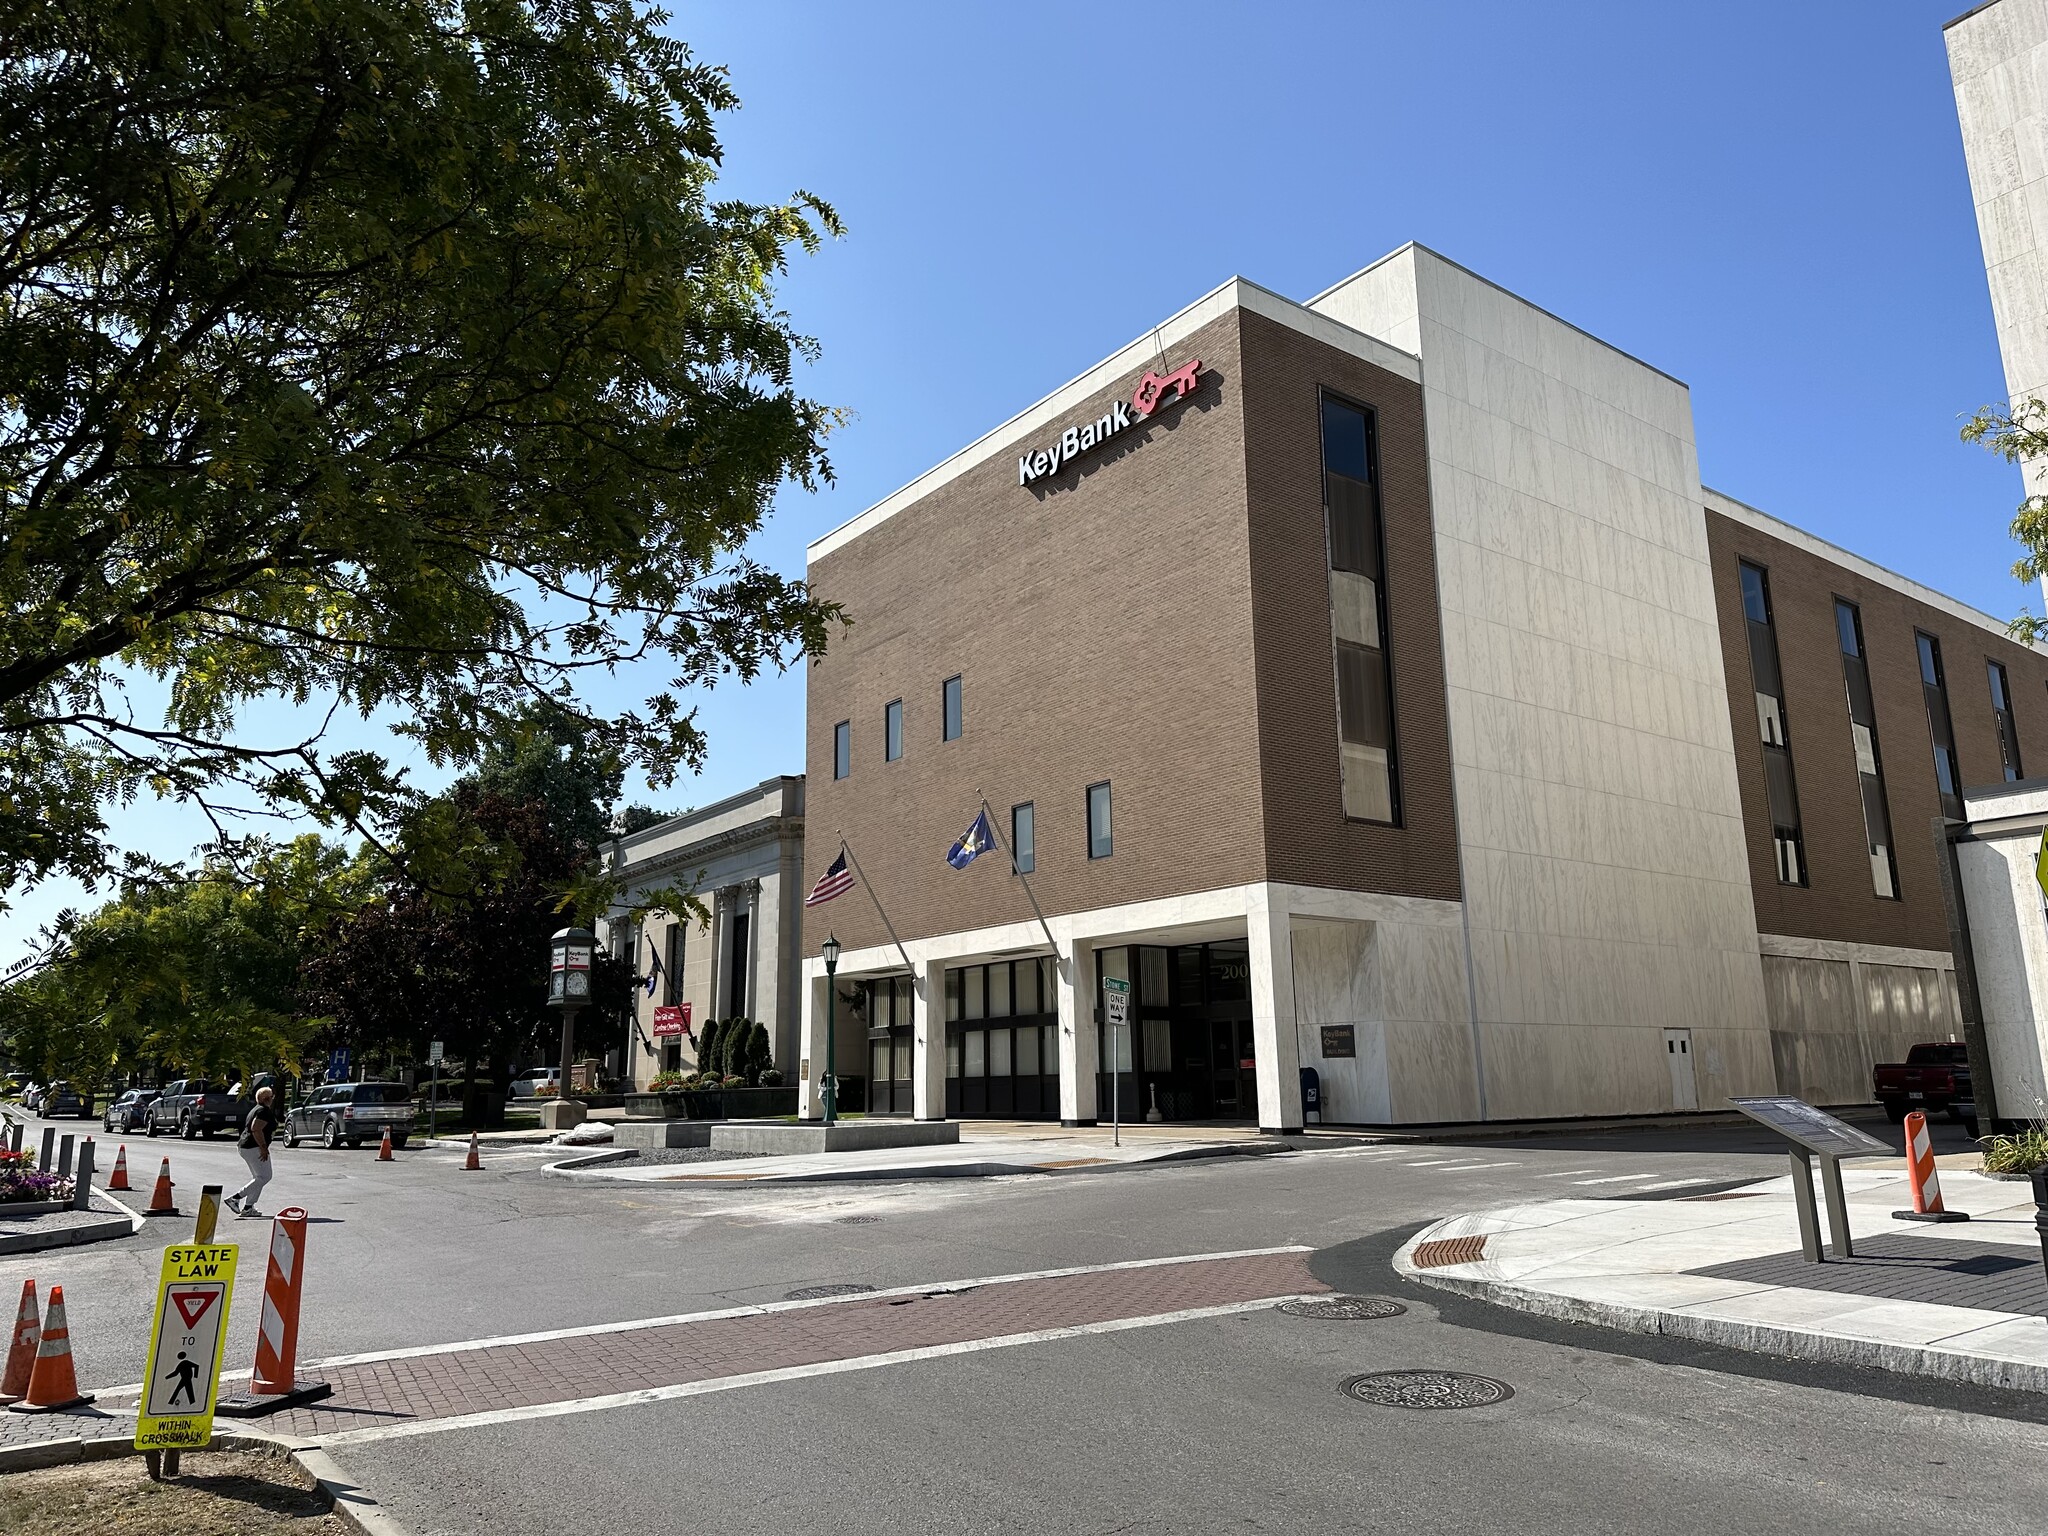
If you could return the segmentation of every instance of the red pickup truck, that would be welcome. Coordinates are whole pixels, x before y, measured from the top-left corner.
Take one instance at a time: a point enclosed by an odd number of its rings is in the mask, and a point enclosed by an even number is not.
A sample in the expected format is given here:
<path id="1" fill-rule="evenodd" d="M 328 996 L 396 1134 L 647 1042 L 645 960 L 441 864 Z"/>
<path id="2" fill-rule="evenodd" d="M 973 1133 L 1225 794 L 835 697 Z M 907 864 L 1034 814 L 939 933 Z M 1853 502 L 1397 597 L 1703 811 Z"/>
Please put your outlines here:
<path id="1" fill-rule="evenodd" d="M 1873 1073 L 1873 1092 L 1893 1122 L 1901 1122 L 1909 1111 L 1917 1109 L 1929 1114 L 1945 1110 L 1951 1119 L 1969 1123 L 1975 1120 L 1975 1103 L 1966 1046 L 1959 1043 L 1925 1043 L 1912 1046 L 1904 1063 L 1875 1065 Z"/>

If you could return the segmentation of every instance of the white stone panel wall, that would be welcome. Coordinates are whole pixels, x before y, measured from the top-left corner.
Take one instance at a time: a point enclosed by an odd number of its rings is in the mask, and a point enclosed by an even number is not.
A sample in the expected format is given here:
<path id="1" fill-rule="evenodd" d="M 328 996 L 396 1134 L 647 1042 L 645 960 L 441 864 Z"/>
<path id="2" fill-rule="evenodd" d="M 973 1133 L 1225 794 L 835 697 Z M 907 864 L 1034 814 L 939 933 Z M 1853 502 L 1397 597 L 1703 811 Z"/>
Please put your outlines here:
<path id="1" fill-rule="evenodd" d="M 1662 1029 L 1693 1029 L 1701 1103 L 1773 1088 L 1771 1052 L 1687 388 L 1422 247 L 1409 246 L 1311 302 L 1311 307 L 1421 356 L 1462 871 L 1472 937 L 1473 997 L 1482 1057 L 1474 1088 L 1489 1119 L 1671 1109 Z M 1391 1094 L 1399 1115 L 1405 1065 L 1390 1049 Z"/>
<path id="2" fill-rule="evenodd" d="M 2008 395 L 2013 399 L 2048 398 L 2048 0 L 1997 0 L 1952 23 L 1944 32 Z M 2029 492 L 2048 492 L 2048 460 L 2026 465 Z"/>
<path id="3" fill-rule="evenodd" d="M 1981 840 L 1959 842 L 1957 852 L 1962 895 L 1967 910 L 1983 1025 L 1991 1057 L 1997 1105 L 2002 1118 L 2048 1118 L 2048 996 L 2048 916 L 2033 867 L 2041 836 L 2038 825 L 2001 833 L 1981 831 Z M 1990 804 L 1967 804 L 1972 819 L 2048 816 L 2048 787 L 2020 794 L 2002 793 Z"/>

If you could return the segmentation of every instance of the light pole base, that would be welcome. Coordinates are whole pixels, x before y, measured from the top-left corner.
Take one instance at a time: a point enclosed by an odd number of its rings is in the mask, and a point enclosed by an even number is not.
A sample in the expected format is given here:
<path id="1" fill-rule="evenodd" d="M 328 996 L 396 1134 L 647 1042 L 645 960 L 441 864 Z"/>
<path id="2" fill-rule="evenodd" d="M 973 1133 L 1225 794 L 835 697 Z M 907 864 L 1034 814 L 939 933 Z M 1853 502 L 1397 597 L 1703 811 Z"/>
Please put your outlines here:
<path id="1" fill-rule="evenodd" d="M 584 1123 L 588 1117 L 588 1107 L 580 1101 L 569 1099 L 545 1103 L 540 1111 L 542 1128 L 550 1130 L 565 1130 L 572 1129 Z"/>

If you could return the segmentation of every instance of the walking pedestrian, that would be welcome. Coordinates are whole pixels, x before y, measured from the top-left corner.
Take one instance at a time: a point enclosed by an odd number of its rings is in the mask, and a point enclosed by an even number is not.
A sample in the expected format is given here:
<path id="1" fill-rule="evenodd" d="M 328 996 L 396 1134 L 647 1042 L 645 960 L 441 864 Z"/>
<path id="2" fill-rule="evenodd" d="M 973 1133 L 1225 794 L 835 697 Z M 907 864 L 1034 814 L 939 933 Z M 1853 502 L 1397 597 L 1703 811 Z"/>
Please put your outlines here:
<path id="1" fill-rule="evenodd" d="M 271 1147 L 278 1116 L 272 1105 L 274 1091 L 266 1086 L 257 1090 L 254 1107 L 249 1112 L 237 1147 L 252 1176 L 244 1186 L 226 1197 L 226 1203 L 239 1219 L 261 1217 L 258 1205 L 261 1193 L 272 1177 Z"/>

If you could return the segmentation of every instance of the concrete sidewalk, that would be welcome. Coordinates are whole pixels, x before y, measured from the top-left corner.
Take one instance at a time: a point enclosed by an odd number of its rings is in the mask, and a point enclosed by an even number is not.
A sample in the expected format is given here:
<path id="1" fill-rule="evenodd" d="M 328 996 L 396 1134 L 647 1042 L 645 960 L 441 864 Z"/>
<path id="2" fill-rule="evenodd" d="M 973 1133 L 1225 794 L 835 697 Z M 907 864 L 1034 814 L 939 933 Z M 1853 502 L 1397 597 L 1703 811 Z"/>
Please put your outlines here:
<path id="1" fill-rule="evenodd" d="M 954 1144 L 737 1159 L 691 1164 L 620 1164 L 601 1148 L 548 1166 L 546 1172 L 568 1177 L 639 1183 L 653 1182 L 715 1186 L 855 1180 L 927 1179 L 1083 1172 L 1216 1156 L 1268 1154 L 1293 1150 L 1286 1141 L 1242 1127 L 1142 1126 L 1124 1128 L 1118 1146 L 1109 1127 L 1071 1129 L 1035 1122 L 971 1122 L 974 1128 Z"/>
<path id="2" fill-rule="evenodd" d="M 1802 1258 L 1789 1176 L 1726 1191 L 1670 1200 L 1555 1200 L 1448 1218 L 1423 1229 L 1396 1254 L 1395 1267 L 1409 1279 L 1531 1312 L 1636 1332 L 1674 1335 L 1770 1354 L 1869 1366 L 1993 1387 L 2048 1393 L 2048 1299 L 2030 1185 L 1948 1167 L 1940 1174 L 1948 1208 L 1970 1212 L 1970 1222 L 1939 1225 L 1896 1221 L 1891 1212 L 1912 1207 L 1904 1171 L 1850 1167 L 1843 1172 L 1855 1258 L 1813 1265 Z"/>

